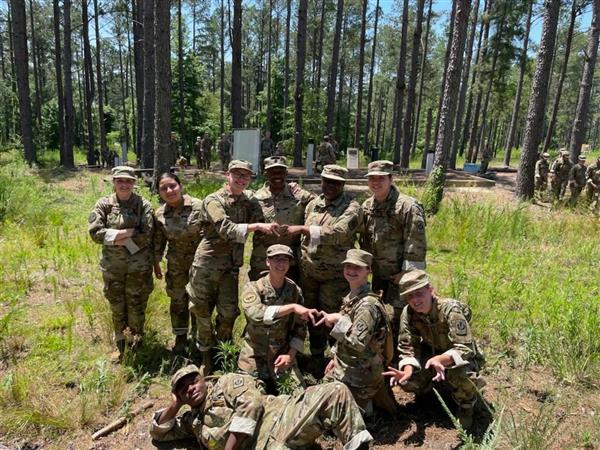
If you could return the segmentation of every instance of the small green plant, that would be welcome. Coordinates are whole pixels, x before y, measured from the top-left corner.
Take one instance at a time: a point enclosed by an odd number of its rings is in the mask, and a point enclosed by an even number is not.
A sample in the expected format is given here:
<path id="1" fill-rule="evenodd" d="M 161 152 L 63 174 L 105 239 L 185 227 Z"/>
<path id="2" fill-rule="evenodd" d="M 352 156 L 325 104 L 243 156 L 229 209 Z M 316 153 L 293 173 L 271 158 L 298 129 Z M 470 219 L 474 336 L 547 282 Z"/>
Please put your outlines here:
<path id="1" fill-rule="evenodd" d="M 221 373 L 231 373 L 237 371 L 237 362 L 240 350 L 238 346 L 230 341 L 220 341 L 217 346 L 216 360 L 221 369 Z"/>
<path id="2" fill-rule="evenodd" d="M 281 395 L 290 395 L 294 393 L 299 387 L 298 383 L 292 375 L 290 370 L 280 373 L 276 380 L 276 384 L 277 392 Z"/>

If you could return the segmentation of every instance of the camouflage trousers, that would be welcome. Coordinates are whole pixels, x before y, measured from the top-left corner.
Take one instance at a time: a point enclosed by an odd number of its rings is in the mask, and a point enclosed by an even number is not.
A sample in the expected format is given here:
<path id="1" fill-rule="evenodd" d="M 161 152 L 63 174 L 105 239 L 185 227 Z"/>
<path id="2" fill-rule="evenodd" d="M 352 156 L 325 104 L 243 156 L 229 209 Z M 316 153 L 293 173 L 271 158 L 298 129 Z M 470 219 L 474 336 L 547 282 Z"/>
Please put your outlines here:
<path id="1" fill-rule="evenodd" d="M 538 192 L 545 192 L 547 188 L 547 178 L 543 177 L 537 176 L 535 178 L 535 191 Z"/>
<path id="2" fill-rule="evenodd" d="M 127 273 L 102 271 L 103 276 L 104 286 L 103 291 L 105 296 L 109 302 L 111 310 L 115 339 L 117 342 L 124 339 L 124 330 L 128 328 L 133 335 L 142 335 L 144 330 L 145 314 L 148 298 L 153 288 L 153 282 L 152 271 Z"/>
<path id="3" fill-rule="evenodd" d="M 170 315 L 173 335 L 186 335 L 188 332 L 190 319 L 189 304 L 189 299 L 186 290 L 186 286 L 189 280 L 189 268 L 176 268 L 168 265 L 165 278 L 166 284 L 166 291 L 170 299 Z"/>
<path id="4" fill-rule="evenodd" d="M 471 361 L 469 365 L 455 368 L 446 368 L 445 375 L 445 381 L 437 384 L 441 387 L 449 388 L 452 397 L 459 406 L 472 406 L 476 399 L 477 391 L 485 385 L 485 381 L 479 376 L 477 363 Z M 420 394 L 428 392 L 434 387 L 432 380 L 436 373 L 433 369 L 423 369 L 414 372 L 412 376 L 401 388 L 405 391 Z M 421 362 L 423 368 L 425 364 L 426 360 L 424 357 Z"/>
<path id="5" fill-rule="evenodd" d="M 567 180 L 562 181 L 555 178 L 551 181 L 551 187 L 552 193 L 554 200 L 559 200 L 564 196 L 568 182 Z"/>
<path id="6" fill-rule="evenodd" d="M 574 184 L 570 184 L 569 187 L 570 192 L 569 205 L 574 206 L 577 202 L 582 190 L 583 190 L 583 186 L 578 186 Z"/>
<path id="7" fill-rule="evenodd" d="M 232 339 L 233 327 L 236 319 L 239 315 L 238 300 L 238 268 L 219 268 L 211 267 L 207 264 L 202 266 L 192 266 L 190 270 L 189 281 L 186 288 L 189 298 L 189 309 L 196 322 L 196 345 L 200 351 L 206 351 L 215 346 L 218 339 L 223 341 Z M 216 325 L 214 330 L 211 319 L 212 313 L 216 306 Z"/>
<path id="8" fill-rule="evenodd" d="M 349 290 L 348 284 L 344 278 L 335 278 L 321 281 L 301 270 L 300 284 L 304 298 L 304 306 L 321 310 L 327 313 L 334 313 L 340 311 L 342 300 L 345 295 Z M 311 355 L 323 355 L 327 347 L 328 337 L 331 329 L 323 325 L 315 327 L 309 323 L 308 329 L 309 333 L 310 347 Z"/>
<path id="9" fill-rule="evenodd" d="M 309 387 L 303 394 L 290 397 L 286 396 L 273 397 L 269 396 L 264 403 L 265 412 L 258 433 L 256 449 L 282 450 L 287 449 L 305 449 L 311 446 L 318 437 L 331 430 L 344 445 L 344 449 L 351 450 L 359 448 L 361 444 L 365 444 L 373 440 L 367 430 L 359 408 L 348 389 L 342 382 L 332 382 Z"/>

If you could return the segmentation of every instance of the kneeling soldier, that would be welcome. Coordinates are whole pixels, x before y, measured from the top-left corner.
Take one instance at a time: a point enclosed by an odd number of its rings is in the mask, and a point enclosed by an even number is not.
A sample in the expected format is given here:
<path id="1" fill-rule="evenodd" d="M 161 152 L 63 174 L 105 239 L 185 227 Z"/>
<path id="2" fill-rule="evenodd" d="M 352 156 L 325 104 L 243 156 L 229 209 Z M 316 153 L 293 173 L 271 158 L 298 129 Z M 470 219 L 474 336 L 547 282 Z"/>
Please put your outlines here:
<path id="1" fill-rule="evenodd" d="M 464 428 L 468 428 L 472 425 L 473 409 L 476 399 L 477 389 L 486 383 L 479 376 L 479 369 L 483 362 L 483 356 L 478 350 L 470 330 L 469 321 L 471 314 L 468 306 L 456 300 L 439 298 L 435 293 L 425 272 L 421 270 L 414 270 L 403 275 L 399 283 L 401 294 L 408 304 L 404 309 L 401 317 L 398 347 L 400 355 L 399 370 L 391 367 L 383 374 L 392 376 L 391 384 L 399 384 L 403 390 L 420 394 L 431 390 L 433 382 L 445 382 L 449 385 L 452 397 L 458 406 L 457 416 Z"/>
<path id="2" fill-rule="evenodd" d="M 205 448 L 214 450 L 235 448 L 263 450 L 303 449 L 308 447 L 325 432 L 332 431 L 344 445 L 345 450 L 366 449 L 373 438 L 366 429 L 358 407 L 347 388 L 341 383 L 328 383 L 310 387 L 300 396 L 275 396 L 265 395 L 261 382 L 247 375 L 230 373 L 216 378 L 205 379 L 197 366 L 191 365 L 177 371 L 171 381 L 172 394 L 170 404 L 154 414 L 150 428 L 150 436 L 157 441 L 169 441 L 194 437 Z M 189 405 L 192 409 L 177 417 L 178 412 L 183 405 Z"/>

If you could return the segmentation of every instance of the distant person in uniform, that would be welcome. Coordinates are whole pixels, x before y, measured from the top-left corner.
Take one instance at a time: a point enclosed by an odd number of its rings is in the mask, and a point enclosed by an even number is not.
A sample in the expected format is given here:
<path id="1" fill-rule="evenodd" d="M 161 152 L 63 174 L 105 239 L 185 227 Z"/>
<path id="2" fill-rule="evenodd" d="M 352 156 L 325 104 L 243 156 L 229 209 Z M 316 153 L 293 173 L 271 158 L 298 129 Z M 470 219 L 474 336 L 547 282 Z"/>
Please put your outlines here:
<path id="1" fill-rule="evenodd" d="M 201 141 L 201 145 L 203 153 L 204 169 L 206 170 L 210 169 L 210 165 L 212 157 L 212 152 L 213 142 L 210 137 L 208 132 L 205 132 Z"/>
<path id="2" fill-rule="evenodd" d="M 586 184 L 587 179 L 586 175 L 587 171 L 587 168 L 585 164 L 586 160 L 586 156 L 581 154 L 578 158 L 578 163 L 573 166 L 570 171 L 569 176 L 569 188 L 570 192 L 569 205 L 571 206 L 575 206 L 578 200 L 579 196 L 584 188 Z"/>
<path id="3" fill-rule="evenodd" d="M 336 164 L 336 155 L 334 150 L 332 146 L 329 142 L 329 136 L 324 136 L 323 140 L 319 146 L 317 153 L 316 166 L 320 172 L 326 165 L 330 165 Z"/>
<path id="4" fill-rule="evenodd" d="M 229 133 L 223 133 L 219 142 L 218 145 L 219 154 L 221 166 L 221 171 L 226 171 L 230 161 L 232 157 L 232 144 L 229 138 Z"/>
<path id="5" fill-rule="evenodd" d="M 197 165 L 198 168 L 201 169 L 204 167 L 202 145 L 202 138 L 198 135 L 194 144 L 194 153 L 196 157 Z"/>
<path id="6" fill-rule="evenodd" d="M 550 179 L 553 197 L 555 201 L 561 200 L 565 193 L 569 178 L 570 171 L 572 167 L 572 164 L 569 158 L 569 152 L 563 148 L 556 159 L 553 163 L 550 169 Z"/>
<path id="7" fill-rule="evenodd" d="M 547 189 L 549 169 L 549 162 L 548 160 L 550 155 L 547 153 L 543 153 L 540 157 L 536 163 L 535 168 L 535 191 L 539 198 L 541 198 Z"/>

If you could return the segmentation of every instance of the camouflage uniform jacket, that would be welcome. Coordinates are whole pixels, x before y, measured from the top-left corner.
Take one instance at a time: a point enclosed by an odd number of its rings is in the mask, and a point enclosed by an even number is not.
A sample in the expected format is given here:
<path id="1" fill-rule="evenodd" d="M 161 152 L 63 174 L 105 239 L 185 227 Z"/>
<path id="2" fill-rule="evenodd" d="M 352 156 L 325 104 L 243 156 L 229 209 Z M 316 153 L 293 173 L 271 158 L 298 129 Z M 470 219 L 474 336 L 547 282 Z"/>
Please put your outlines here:
<path id="1" fill-rule="evenodd" d="M 383 380 L 382 374 L 384 366 L 383 349 L 387 333 L 391 332 L 391 328 L 379 296 L 370 291 L 370 284 L 365 284 L 356 295 L 349 294 L 344 297 L 341 308 L 342 317 L 332 329 L 330 334 L 337 341 L 332 350 L 334 358 L 333 378 L 351 386 L 379 386 Z"/>
<path id="2" fill-rule="evenodd" d="M 191 221 L 201 220 L 203 227 L 203 237 L 195 253 L 193 265 L 199 267 L 206 264 L 213 265 L 224 269 L 242 267 L 244 247 L 247 236 L 248 224 L 263 221 L 262 213 L 258 201 L 251 199 L 251 191 L 245 191 L 237 197 L 233 195 L 224 187 L 209 195 L 204 199 L 202 208 L 195 214 Z"/>
<path id="3" fill-rule="evenodd" d="M 570 171 L 569 176 L 569 182 L 577 187 L 584 187 L 586 183 L 586 175 L 587 167 L 584 165 L 578 163 L 573 166 Z"/>
<path id="4" fill-rule="evenodd" d="M 466 365 L 471 361 L 477 359 L 482 361 L 483 357 L 479 352 L 471 332 L 468 320 L 471 313 L 465 314 L 465 306 L 455 299 L 441 299 L 434 296 L 432 300 L 432 308 L 429 314 L 421 314 L 414 311 L 409 306 L 405 307 L 401 315 L 398 342 L 399 358 L 400 356 L 399 368 L 409 364 L 421 370 L 421 358 L 442 354 L 448 354 L 453 360 L 455 368 Z"/>
<path id="5" fill-rule="evenodd" d="M 553 162 L 551 167 L 550 172 L 555 174 L 557 181 L 567 181 L 569 177 L 570 171 L 572 167 L 572 163 L 568 159 L 566 162 L 560 157 Z"/>
<path id="6" fill-rule="evenodd" d="M 256 281 L 249 281 L 246 285 L 242 295 L 242 307 L 246 320 L 246 325 L 243 337 L 243 343 L 239 359 L 239 367 L 246 372 L 251 373 L 257 371 L 256 362 L 257 358 L 266 363 L 271 367 L 277 356 L 284 353 L 293 348 L 302 353 L 304 349 L 304 342 L 307 332 L 306 323 L 292 314 L 278 318 L 274 318 L 281 306 L 289 304 L 303 304 L 303 298 L 300 288 L 291 280 L 286 278 L 281 291 L 277 292 L 270 283 L 268 274 Z"/>
<path id="7" fill-rule="evenodd" d="M 388 198 L 382 203 L 376 202 L 373 195 L 362 204 L 363 218 L 363 225 L 360 236 L 360 244 L 361 248 L 373 254 L 373 272 L 376 276 L 386 279 L 402 271 L 425 268 L 426 250 L 425 217 L 422 205 L 413 198 L 400 194 L 397 188 L 392 184 Z"/>
<path id="8" fill-rule="evenodd" d="M 328 142 L 324 142 L 319 145 L 318 149 L 317 162 L 324 166 L 330 164 L 336 164 L 336 156 L 335 151 L 332 145 Z"/>
<path id="9" fill-rule="evenodd" d="M 220 155 L 226 156 L 231 154 L 231 142 L 228 140 L 223 140 L 223 139 L 219 141 L 218 146 L 219 151 Z"/>
<path id="10" fill-rule="evenodd" d="M 201 147 L 202 149 L 207 155 L 211 153 L 212 149 L 213 143 L 210 137 L 206 137 L 201 140 Z"/>
<path id="11" fill-rule="evenodd" d="M 263 159 L 273 155 L 274 141 L 270 138 L 264 138 L 261 140 L 260 147 L 260 151 L 261 159 Z"/>
<path id="12" fill-rule="evenodd" d="M 261 207 L 264 218 L 267 223 L 274 223 L 292 225 L 302 225 L 304 221 L 304 213 L 307 205 L 316 195 L 303 189 L 298 189 L 295 193 L 291 190 L 289 184 L 285 186 L 284 190 L 277 194 L 273 194 L 269 189 L 268 184 L 266 184 L 254 193 L 253 198 L 257 200 Z M 270 245 L 277 244 L 283 244 L 292 248 L 296 254 L 300 241 L 300 236 L 283 236 L 269 235 L 262 233 L 254 233 L 253 238 L 253 243 L 252 258 L 258 258 L 262 259 L 266 258 L 266 250 Z"/>
<path id="13" fill-rule="evenodd" d="M 549 171 L 549 164 L 547 160 L 542 158 L 537 161 L 535 167 L 535 177 L 547 180 L 548 175 Z"/>
<path id="14" fill-rule="evenodd" d="M 119 201 L 115 193 L 100 199 L 96 204 L 88 219 L 88 231 L 95 243 L 103 244 L 100 265 L 102 270 L 110 272 L 133 273 L 152 270 L 153 255 L 152 250 L 152 243 L 154 227 L 153 209 L 150 203 L 134 192 L 127 201 Z M 120 230 L 134 227 L 135 231 L 127 246 L 120 246 L 114 245 L 115 233 Z"/>
<path id="15" fill-rule="evenodd" d="M 201 223 L 197 220 L 198 214 L 202 207 L 202 201 L 188 195 L 183 195 L 183 207 L 175 209 L 165 203 L 156 210 L 155 215 L 154 254 L 156 263 L 161 261 L 168 241 L 168 249 L 166 257 L 170 266 L 175 265 L 182 268 L 189 268 L 192 263 L 196 249 L 202 237 Z"/>
<path id="16" fill-rule="evenodd" d="M 323 194 L 311 201 L 307 206 L 305 212 L 305 225 L 309 226 L 311 236 L 302 236 L 301 245 L 302 254 L 301 261 L 302 269 L 309 275 L 322 280 L 326 279 L 343 278 L 343 269 L 340 263 L 344 258 L 347 250 L 354 247 L 357 232 L 362 219 L 362 214 L 360 206 L 356 201 L 351 199 L 347 193 L 343 193 L 339 197 L 331 201 L 326 200 Z"/>
<path id="17" fill-rule="evenodd" d="M 592 183 L 597 186 L 599 186 L 600 184 L 600 166 L 599 166 L 595 164 L 594 165 L 590 165 L 587 169 L 586 174 L 586 178 L 588 183 Z"/>

